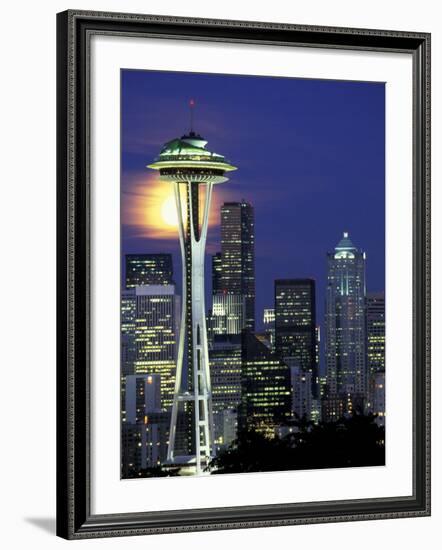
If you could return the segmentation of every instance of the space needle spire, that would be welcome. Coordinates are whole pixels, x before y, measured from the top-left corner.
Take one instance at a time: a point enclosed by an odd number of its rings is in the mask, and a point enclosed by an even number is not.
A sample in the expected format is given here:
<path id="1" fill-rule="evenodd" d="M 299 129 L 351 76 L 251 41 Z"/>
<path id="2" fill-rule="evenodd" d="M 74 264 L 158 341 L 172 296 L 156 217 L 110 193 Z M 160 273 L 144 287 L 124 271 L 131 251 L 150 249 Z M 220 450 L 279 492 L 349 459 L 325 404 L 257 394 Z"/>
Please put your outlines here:
<path id="1" fill-rule="evenodd" d="M 190 133 L 181 137 L 173 139 L 165 144 L 157 158 L 148 167 L 159 171 L 161 180 L 169 182 L 173 185 L 178 219 L 178 224 L 183 270 L 183 303 L 177 358 L 176 375 L 167 458 L 169 464 L 178 466 L 201 475 L 213 456 L 213 434 L 212 401 L 208 351 L 205 304 L 204 261 L 211 199 L 214 185 L 228 181 L 224 173 L 237 169 L 221 155 L 206 149 L 207 141 L 194 131 L 193 118 L 194 100 L 190 100 Z M 185 438 L 177 439 L 179 418 L 187 418 Z M 187 364 L 187 373 L 182 369 Z M 204 199 L 200 206 L 201 195 Z"/>
<path id="2" fill-rule="evenodd" d="M 190 119 L 190 135 L 193 135 L 194 133 L 194 115 L 195 101 L 194 99 L 190 99 L 189 103 Z"/>

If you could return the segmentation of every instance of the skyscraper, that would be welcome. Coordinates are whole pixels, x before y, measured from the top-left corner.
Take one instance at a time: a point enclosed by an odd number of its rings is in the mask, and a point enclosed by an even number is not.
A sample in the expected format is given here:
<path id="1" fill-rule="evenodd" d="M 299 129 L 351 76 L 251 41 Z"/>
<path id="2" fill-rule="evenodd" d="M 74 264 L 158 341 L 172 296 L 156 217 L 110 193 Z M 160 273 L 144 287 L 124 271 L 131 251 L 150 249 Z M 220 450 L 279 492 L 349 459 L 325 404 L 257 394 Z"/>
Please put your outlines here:
<path id="1" fill-rule="evenodd" d="M 236 434 L 237 410 L 241 400 L 241 366 L 242 362 L 241 347 L 241 334 L 215 336 L 209 355 L 210 368 L 211 372 L 214 428 L 214 438 L 216 446 L 227 446 L 232 442 Z"/>
<path id="2" fill-rule="evenodd" d="M 121 374 L 124 376 L 134 374 L 134 367 L 136 356 L 135 337 L 136 299 L 134 289 L 123 290 L 121 294 Z"/>
<path id="3" fill-rule="evenodd" d="M 135 374 L 161 374 L 161 401 L 163 410 L 170 410 L 173 399 L 179 330 L 180 308 L 180 298 L 175 292 L 175 285 L 150 285 L 146 286 L 138 286 L 134 289 L 136 304 L 134 341 L 135 345 Z"/>
<path id="4" fill-rule="evenodd" d="M 356 248 L 349 238 L 348 233 L 344 233 L 343 237 L 334 250 L 327 255 L 328 268 L 327 276 L 325 324 L 326 334 L 325 352 L 327 372 L 327 392 L 330 399 L 335 399 L 338 395 L 346 400 L 346 409 L 361 406 L 367 396 L 366 345 L 365 318 L 365 298 L 366 294 L 365 279 L 365 254 Z"/>
<path id="5" fill-rule="evenodd" d="M 264 330 L 267 335 L 268 333 L 268 338 L 270 343 L 270 347 L 273 352 L 275 348 L 275 308 L 265 308 L 263 314 L 263 318 Z"/>
<path id="6" fill-rule="evenodd" d="M 385 408 L 385 295 L 382 291 L 375 293 L 367 293 L 366 302 L 366 326 L 367 348 L 367 369 L 369 410 L 378 415 L 377 420 L 378 424 L 384 424 Z"/>
<path id="7" fill-rule="evenodd" d="M 290 369 L 280 358 L 273 353 L 249 331 L 244 331 L 242 335 L 241 397 L 241 404 L 239 410 L 239 428 L 244 429 L 253 429 L 266 435 L 273 436 L 277 427 L 291 418 L 292 398 Z"/>
<path id="8" fill-rule="evenodd" d="M 208 310 L 207 321 L 207 325 L 209 345 L 212 345 L 213 341 L 215 335 L 240 334 L 245 325 L 245 297 L 241 294 L 228 293 L 222 286 L 222 257 L 221 253 L 216 253 L 212 258 L 212 308 Z"/>
<path id="9" fill-rule="evenodd" d="M 170 413 L 164 412 L 148 414 L 139 422 L 134 424 L 123 422 L 121 428 L 121 474 L 123 478 L 130 478 L 142 476 L 145 469 L 161 466 L 165 460 L 167 452 L 167 443 L 169 434 L 170 418 Z"/>
<path id="10" fill-rule="evenodd" d="M 254 210 L 251 204 L 243 201 L 224 203 L 221 209 L 221 291 L 229 294 L 240 295 L 245 298 L 245 326 L 253 331 L 255 327 L 255 257 L 254 247 L 255 241 L 254 216 Z"/>
<path id="11" fill-rule="evenodd" d="M 235 334 L 240 334 L 244 327 L 245 321 L 244 317 L 245 311 L 245 300 L 244 296 L 236 294 L 220 293 L 212 295 L 212 309 L 210 315 L 210 329 L 212 335 Z"/>
<path id="12" fill-rule="evenodd" d="M 372 374 L 376 372 L 385 370 L 385 295 L 382 291 L 377 293 L 367 293 L 366 302 L 366 320 L 367 342 L 367 368 L 368 374 Z"/>
<path id="13" fill-rule="evenodd" d="M 129 289 L 137 286 L 152 285 L 168 285 L 173 284 L 173 267 L 171 254 L 163 254 L 129 254 L 125 256 L 126 264 L 125 268 L 126 272 L 126 288 Z"/>
<path id="14" fill-rule="evenodd" d="M 385 371 L 378 371 L 372 375 L 373 379 L 372 390 L 370 399 L 371 403 L 371 412 L 377 416 L 376 421 L 378 425 L 384 426 L 385 424 Z"/>
<path id="15" fill-rule="evenodd" d="M 303 371 L 300 367 L 296 366 L 290 367 L 290 371 L 292 390 L 292 411 L 296 418 L 311 420 L 312 418 L 312 382 L 311 380 L 312 376 L 310 372 Z"/>
<path id="16" fill-rule="evenodd" d="M 275 351 L 283 359 L 290 358 L 291 364 L 298 367 L 305 373 L 309 373 L 312 385 L 312 395 L 316 398 L 318 394 L 318 380 L 316 348 L 316 314 L 315 283 L 314 279 L 281 279 L 275 281 Z"/>
<path id="17" fill-rule="evenodd" d="M 122 477 L 132 477 L 140 474 L 141 469 L 159 465 L 165 458 L 168 438 L 174 379 L 180 303 L 173 284 L 172 258 L 170 254 L 133 254 L 125 256 L 125 288 L 121 294 L 121 408 L 122 430 Z M 155 406 L 152 405 L 153 391 L 155 396 Z M 147 385 L 147 380 L 152 381 Z"/>
<path id="18" fill-rule="evenodd" d="M 212 256 L 212 294 L 214 295 L 222 292 L 222 256 L 220 251 Z"/>
<path id="19" fill-rule="evenodd" d="M 161 412 L 161 377 L 157 374 L 144 374 L 140 375 L 129 375 L 126 379 L 125 421 L 129 423 L 134 424 L 144 421 L 144 417 L 151 413 Z"/>
<path id="20" fill-rule="evenodd" d="M 126 377 L 126 383 L 125 400 L 122 421 L 122 439 L 121 443 L 122 477 L 135 477 L 140 475 L 143 469 L 159 466 L 166 459 L 170 412 L 161 411 L 161 377 L 157 374 L 143 374 L 141 375 L 130 375 Z"/>
<path id="21" fill-rule="evenodd" d="M 207 238 L 209 215 L 213 186 L 228 181 L 225 173 L 236 169 L 222 155 L 206 150 L 207 141 L 195 133 L 192 128 L 189 134 L 169 141 L 163 147 L 159 155 L 149 167 L 159 171 L 161 179 L 172 184 L 175 195 L 183 270 L 183 292 L 185 296 L 178 353 L 175 388 L 173 402 L 168 458 L 170 462 L 193 468 L 199 474 L 203 472 L 213 454 L 213 430 L 210 376 L 206 322 L 204 272 L 205 247 Z M 176 456 L 175 443 L 179 408 L 189 408 L 190 427 L 192 448 L 190 453 L 185 456 Z M 182 379 L 184 350 L 187 342 L 187 379 Z M 200 207 L 201 189 L 205 192 L 203 196 L 202 215 L 200 217 Z M 182 200 L 186 206 L 186 220 L 183 219 Z"/>

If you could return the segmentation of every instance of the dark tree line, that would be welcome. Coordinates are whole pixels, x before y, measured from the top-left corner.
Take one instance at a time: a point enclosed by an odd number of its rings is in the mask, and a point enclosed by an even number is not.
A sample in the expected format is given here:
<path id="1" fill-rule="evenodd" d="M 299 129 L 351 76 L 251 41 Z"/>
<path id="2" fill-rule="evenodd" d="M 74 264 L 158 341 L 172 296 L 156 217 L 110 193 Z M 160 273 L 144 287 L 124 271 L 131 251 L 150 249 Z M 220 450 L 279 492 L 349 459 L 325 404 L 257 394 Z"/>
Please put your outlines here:
<path id="1" fill-rule="evenodd" d="M 268 438 L 254 430 L 243 430 L 239 432 L 237 440 L 226 450 L 222 452 L 210 462 L 211 474 L 309 469 L 372 466 L 385 465 L 384 428 L 376 424 L 374 415 L 355 414 L 350 417 L 341 419 L 336 422 L 314 424 L 304 420 L 293 421 L 292 432 L 283 437 Z"/>
<path id="2" fill-rule="evenodd" d="M 179 475 L 179 468 L 171 468 L 165 469 L 161 466 L 156 466 L 152 467 L 136 469 L 134 468 L 130 469 L 125 479 L 135 478 L 166 477 L 173 477 Z"/>

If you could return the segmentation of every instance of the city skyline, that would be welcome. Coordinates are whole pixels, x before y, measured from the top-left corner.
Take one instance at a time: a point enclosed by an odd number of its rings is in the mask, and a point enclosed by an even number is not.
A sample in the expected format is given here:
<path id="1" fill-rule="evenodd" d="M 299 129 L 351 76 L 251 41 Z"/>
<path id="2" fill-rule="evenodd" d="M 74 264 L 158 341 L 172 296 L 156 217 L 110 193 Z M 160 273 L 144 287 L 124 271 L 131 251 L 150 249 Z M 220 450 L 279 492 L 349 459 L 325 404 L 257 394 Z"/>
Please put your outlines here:
<path id="1" fill-rule="evenodd" d="M 325 298 L 325 309 L 318 308 L 317 297 L 322 292 L 326 293 L 326 289 L 330 282 L 330 258 L 334 258 L 336 250 L 348 243 L 364 263 L 364 273 L 363 284 L 365 296 L 383 296 L 385 292 L 384 288 L 368 292 L 365 274 L 366 266 L 366 252 L 361 248 L 353 245 L 348 232 L 344 231 L 334 247 L 324 255 L 329 265 L 327 276 L 328 281 L 323 289 L 318 289 L 315 278 L 299 278 L 295 272 L 290 279 L 273 279 L 272 284 L 274 294 L 273 301 L 260 311 L 255 308 L 256 333 L 270 329 L 265 325 L 264 318 L 269 308 L 275 313 L 278 307 L 278 300 L 276 295 L 278 284 L 284 286 L 291 283 L 312 286 L 310 301 L 312 307 L 310 325 L 310 356 L 313 361 L 314 346 L 318 347 L 318 354 L 315 368 L 317 372 L 312 372 L 312 385 L 319 383 L 318 376 L 326 376 L 328 367 L 326 345 L 327 327 L 326 322 L 328 297 Z M 209 334 L 209 342 L 214 334 L 239 334 L 242 327 L 255 331 L 247 322 L 247 308 L 245 297 L 240 294 L 229 294 L 228 290 L 222 291 L 223 270 L 221 253 L 217 252 L 206 259 L 205 272 L 206 283 L 205 284 L 207 325 Z M 132 284 L 131 276 L 128 272 L 128 266 L 132 263 L 141 271 L 146 269 L 145 263 L 150 265 L 152 282 L 171 283 L 177 288 L 178 295 L 182 297 L 182 289 L 172 280 L 180 270 L 179 260 L 176 265 L 170 253 L 160 252 L 156 254 L 149 253 L 143 254 L 127 254 L 122 257 L 122 263 L 125 267 L 125 278 L 122 290 L 125 297 Z M 316 335 L 311 334 L 318 330 L 323 331 L 324 338 L 316 342 Z M 148 275 L 144 275 L 144 280 L 140 280 L 138 284 L 145 285 L 151 284 Z M 220 206 L 221 212 L 227 205 L 231 210 L 235 203 L 229 202 Z M 252 263 L 251 271 L 255 280 L 255 270 Z M 231 268 L 231 260 L 227 265 L 227 273 Z M 385 307 L 385 298 L 382 298 L 382 307 Z M 242 201 L 235 206 L 245 206 Z M 156 262 L 152 258 L 158 258 L 158 266 Z M 299 341 L 300 335 L 293 337 Z M 253 205 L 247 204 L 253 210 Z M 318 391 L 314 390 L 315 396 Z"/>
<path id="2" fill-rule="evenodd" d="M 195 128 L 242 168 L 219 193 L 212 206 L 206 257 L 206 280 L 211 281 L 211 255 L 220 251 L 220 209 L 223 202 L 247 200 L 255 208 L 256 258 L 256 312 L 257 329 L 262 328 L 262 311 L 273 303 L 273 280 L 280 278 L 314 278 L 317 286 L 317 317 L 321 326 L 325 303 L 326 253 L 332 250 L 343 231 L 347 231 L 363 247 L 368 259 L 367 276 L 370 291 L 384 290 L 384 84 L 275 78 L 138 71 L 122 71 L 122 253 L 171 253 L 174 259 L 175 277 L 180 287 L 179 249 L 176 228 L 170 227 L 159 237 L 154 225 L 144 224 L 144 218 L 155 219 L 150 213 L 154 206 L 161 208 L 164 197 L 157 181 L 146 174 L 145 163 L 170 136 L 184 134 L 189 128 L 188 100 L 191 96 L 196 98 Z M 165 110 L 150 107 L 167 103 L 170 107 Z M 247 109 L 248 117 L 241 117 L 240 109 Z M 209 299 L 211 289 L 208 283 L 205 293 Z M 285 193 L 291 201 L 282 200 Z M 221 80 L 223 93 L 218 90 Z"/>
<path id="3" fill-rule="evenodd" d="M 385 405 L 384 117 L 384 88 L 382 84 L 216 75 L 122 71 L 121 248 L 121 444 L 123 477 L 206 474 L 311 467 L 303 458 L 303 432 L 325 442 L 327 431 L 340 424 L 351 440 L 351 418 L 361 415 L 367 434 L 367 455 L 350 460 L 350 453 L 336 458 L 335 467 L 383 464 Z M 180 111 L 174 103 L 182 90 L 196 85 L 204 107 L 195 113 L 195 98 L 187 101 L 188 124 L 177 128 Z M 154 109 L 150 110 L 153 125 L 148 126 L 140 101 L 167 99 L 170 82 L 175 86 L 168 108 L 161 109 L 163 126 L 158 126 Z M 262 458 L 261 449 L 274 444 L 276 455 Z M 358 156 L 367 160 L 363 170 L 352 165 Z M 231 116 L 240 102 L 247 116 Z M 350 136 L 342 130 L 347 124 L 353 129 Z M 270 109 L 265 101 L 278 99 Z"/>
<path id="4" fill-rule="evenodd" d="M 315 283 L 310 279 L 275 280 L 274 312 L 267 311 L 269 324 L 273 321 L 276 334 L 274 345 L 261 333 L 254 333 L 246 327 L 246 318 L 242 317 L 243 329 L 236 323 L 212 336 L 209 354 L 213 393 L 214 456 L 222 456 L 235 442 L 240 430 L 254 430 L 267 439 L 274 433 L 282 440 L 290 435 L 293 421 L 304 419 L 320 426 L 320 422 L 335 422 L 351 415 L 352 411 L 376 414 L 377 427 L 384 427 L 385 420 L 385 292 L 365 293 L 365 253 L 354 246 L 346 232 L 332 252 L 327 254 L 329 265 L 328 302 L 334 314 L 327 313 L 326 349 L 333 345 L 332 356 L 338 358 L 342 372 L 333 372 L 327 352 L 327 386 L 317 390 L 315 349 L 318 342 L 315 327 Z M 180 328 L 176 322 L 180 310 L 170 317 L 170 298 L 175 295 L 172 264 L 167 254 L 126 256 L 127 270 L 126 289 L 122 291 L 122 424 L 123 477 L 133 477 L 132 462 L 146 468 L 160 464 L 167 469 L 171 467 L 165 459 L 170 413 L 174 361 Z M 137 346 L 131 372 L 127 350 L 131 326 Z M 185 435 L 187 423 L 183 415 L 176 420 L 180 426 L 180 448 L 188 448 L 189 442 Z M 358 367 L 362 367 L 366 379 L 360 387 Z M 134 299 L 134 307 L 128 307 L 128 297 Z M 223 266 L 213 272 L 216 280 Z M 353 355 L 362 359 L 362 363 L 352 360 Z M 337 339 L 335 329 L 344 330 Z M 166 331 L 169 335 L 166 342 L 161 336 Z M 233 304 L 226 303 L 224 307 L 229 310 Z M 133 287 L 134 276 L 138 283 Z"/>

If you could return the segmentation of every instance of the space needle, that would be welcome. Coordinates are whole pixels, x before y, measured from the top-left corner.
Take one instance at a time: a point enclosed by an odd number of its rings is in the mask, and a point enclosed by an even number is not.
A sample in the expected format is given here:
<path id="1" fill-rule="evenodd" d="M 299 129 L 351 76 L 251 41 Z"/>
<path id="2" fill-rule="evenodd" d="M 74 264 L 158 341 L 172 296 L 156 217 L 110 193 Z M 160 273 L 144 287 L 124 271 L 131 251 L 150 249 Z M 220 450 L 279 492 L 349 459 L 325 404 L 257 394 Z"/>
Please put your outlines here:
<path id="1" fill-rule="evenodd" d="M 159 170 L 160 180 L 170 182 L 173 186 L 176 205 L 183 271 L 183 293 L 185 301 L 182 309 L 180 334 L 178 348 L 174 396 L 172 409 L 167 460 L 168 464 L 179 466 L 191 473 L 202 474 L 213 455 L 213 433 L 212 406 L 205 305 L 204 262 L 209 216 L 213 185 L 223 183 L 228 180 L 224 173 L 237 169 L 221 155 L 206 149 L 207 141 L 193 130 L 193 117 L 194 101 L 190 100 L 190 132 L 182 137 L 173 139 L 165 144 L 158 156 L 148 168 Z M 184 445 L 177 445 L 177 423 L 180 411 L 188 415 L 189 420 L 187 430 L 188 442 L 186 446 L 187 453 L 175 451 Z M 187 354 L 187 377 L 183 375 L 184 357 L 185 349 Z"/>

